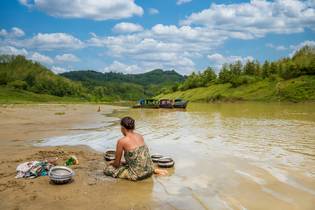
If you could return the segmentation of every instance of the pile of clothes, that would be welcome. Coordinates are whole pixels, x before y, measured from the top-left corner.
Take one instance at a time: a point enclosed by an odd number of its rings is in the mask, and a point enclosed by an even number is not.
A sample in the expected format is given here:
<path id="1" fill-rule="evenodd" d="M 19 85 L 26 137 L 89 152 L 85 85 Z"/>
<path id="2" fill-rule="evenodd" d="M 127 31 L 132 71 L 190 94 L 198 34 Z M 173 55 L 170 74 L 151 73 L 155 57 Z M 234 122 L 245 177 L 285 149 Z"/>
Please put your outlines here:
<path id="1" fill-rule="evenodd" d="M 17 173 L 16 177 L 14 178 L 35 178 L 39 176 L 47 176 L 50 169 L 50 168 L 55 166 L 47 161 L 29 161 L 31 162 L 26 162 L 18 165 L 16 169 Z"/>

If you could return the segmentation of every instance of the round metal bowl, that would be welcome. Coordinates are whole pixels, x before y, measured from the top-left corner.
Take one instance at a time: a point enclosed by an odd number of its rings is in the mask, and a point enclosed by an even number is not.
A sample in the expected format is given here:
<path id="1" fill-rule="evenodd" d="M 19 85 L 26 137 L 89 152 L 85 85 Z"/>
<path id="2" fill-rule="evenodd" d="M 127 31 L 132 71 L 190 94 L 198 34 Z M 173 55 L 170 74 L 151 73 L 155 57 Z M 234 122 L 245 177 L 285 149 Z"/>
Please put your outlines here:
<path id="1" fill-rule="evenodd" d="M 48 174 L 49 177 L 52 182 L 56 184 L 64 184 L 70 182 L 75 174 L 70 168 L 63 166 L 55 166 L 51 168 Z"/>
<path id="2" fill-rule="evenodd" d="M 110 161 L 115 160 L 115 155 L 116 151 L 114 150 L 107 150 L 105 153 L 104 158 L 106 161 Z"/>
<path id="3" fill-rule="evenodd" d="M 173 167 L 175 163 L 173 159 L 168 157 L 163 157 L 165 158 L 160 158 L 158 161 L 158 166 L 164 168 L 168 168 Z"/>
<path id="4" fill-rule="evenodd" d="M 154 163 L 158 163 L 158 160 L 162 158 L 163 158 L 163 156 L 159 154 L 155 154 L 151 155 L 151 158 Z"/>

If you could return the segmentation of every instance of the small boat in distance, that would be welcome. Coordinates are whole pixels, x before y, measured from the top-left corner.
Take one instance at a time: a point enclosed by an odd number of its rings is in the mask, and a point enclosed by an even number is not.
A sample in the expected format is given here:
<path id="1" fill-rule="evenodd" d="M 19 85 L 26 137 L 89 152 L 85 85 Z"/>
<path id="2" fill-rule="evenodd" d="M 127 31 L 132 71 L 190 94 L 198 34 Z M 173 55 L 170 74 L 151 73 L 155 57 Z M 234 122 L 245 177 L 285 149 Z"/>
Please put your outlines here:
<path id="1" fill-rule="evenodd" d="M 188 101 L 181 99 L 175 99 L 174 102 L 173 107 L 176 108 L 184 108 L 185 109 L 186 108 L 189 101 Z"/>
<path id="2" fill-rule="evenodd" d="M 159 107 L 162 108 L 173 108 L 173 100 L 167 99 L 161 99 L 159 102 Z"/>
<path id="3" fill-rule="evenodd" d="M 135 105 L 131 107 L 136 108 L 171 108 L 180 108 L 184 109 L 186 108 L 189 101 L 188 101 L 181 99 L 175 99 L 174 101 L 170 99 L 163 99 L 159 100 L 153 99 L 142 99 L 138 101 L 139 102 Z"/>
<path id="4" fill-rule="evenodd" d="M 134 108 L 159 108 L 159 100 L 153 99 L 143 99 L 139 100 L 137 104 L 132 107 Z"/>

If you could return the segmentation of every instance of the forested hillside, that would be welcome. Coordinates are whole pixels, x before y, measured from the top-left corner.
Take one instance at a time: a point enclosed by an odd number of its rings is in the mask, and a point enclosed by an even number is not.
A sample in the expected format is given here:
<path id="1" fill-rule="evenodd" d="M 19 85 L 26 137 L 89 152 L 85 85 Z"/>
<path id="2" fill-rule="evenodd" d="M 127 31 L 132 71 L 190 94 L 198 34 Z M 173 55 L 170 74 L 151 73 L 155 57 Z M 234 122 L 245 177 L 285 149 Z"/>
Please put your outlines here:
<path id="1" fill-rule="evenodd" d="M 73 96 L 78 97 L 85 96 L 85 90 L 81 84 L 59 76 L 55 74 L 45 67 L 39 63 L 35 63 L 26 59 L 22 56 L 8 56 L 2 55 L 0 58 L 0 84 L 2 87 L 13 88 L 21 90 L 29 91 L 35 93 L 43 94 L 47 94 L 61 97 L 66 96 Z"/>
<path id="2" fill-rule="evenodd" d="M 164 71 L 160 69 L 157 69 L 152 71 L 140 74 L 125 74 L 121 73 L 109 72 L 104 73 L 93 71 L 73 71 L 64 73 L 60 75 L 72 80 L 76 81 L 80 81 L 86 87 L 90 89 L 96 88 L 98 90 L 97 94 L 106 95 L 111 95 L 119 93 L 125 98 L 133 98 L 150 97 L 154 96 L 159 93 L 164 89 L 166 89 L 176 84 L 184 81 L 185 77 L 179 74 L 175 70 L 169 71 Z M 128 94 L 133 94 L 129 96 Z"/>
<path id="3" fill-rule="evenodd" d="M 201 73 L 191 73 L 183 83 L 177 84 L 165 91 L 157 98 L 175 98 L 179 97 L 194 101 L 219 101 L 242 100 L 257 100 L 270 101 L 274 100 L 291 101 L 297 102 L 302 101 L 315 100 L 315 47 L 305 46 L 299 50 L 290 58 L 285 58 L 272 62 L 266 61 L 261 65 L 257 60 L 251 61 L 247 61 L 244 65 L 239 61 L 229 64 L 224 64 L 217 75 L 213 68 L 208 68 Z"/>
<path id="4" fill-rule="evenodd" d="M 38 63 L 28 60 L 22 56 L 16 56 L 0 55 L 0 101 L 10 101 L 10 97 L 15 100 L 23 98 L 28 101 L 42 101 L 40 98 L 44 99 L 61 101 L 67 97 L 67 100 L 71 99 L 85 101 L 105 101 L 128 100 L 137 100 L 146 97 L 151 97 L 159 93 L 165 87 L 169 87 L 175 83 L 184 81 L 184 77 L 173 71 L 154 70 L 146 73 L 136 75 L 108 72 L 110 73 L 103 73 L 92 71 L 78 71 L 66 73 L 61 76 L 55 74 L 44 66 Z M 56 96 L 54 99 L 48 96 Z M 36 94 L 43 94 L 37 97 Z"/>

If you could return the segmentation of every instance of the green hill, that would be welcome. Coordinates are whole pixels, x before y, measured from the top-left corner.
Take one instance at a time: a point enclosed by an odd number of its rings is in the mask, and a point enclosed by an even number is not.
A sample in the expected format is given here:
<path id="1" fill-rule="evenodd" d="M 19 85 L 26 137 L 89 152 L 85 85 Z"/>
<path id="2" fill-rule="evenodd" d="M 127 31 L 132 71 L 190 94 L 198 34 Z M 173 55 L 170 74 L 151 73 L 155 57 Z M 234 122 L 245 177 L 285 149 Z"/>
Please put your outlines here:
<path id="1" fill-rule="evenodd" d="M 295 102 L 306 101 L 315 101 L 315 47 L 305 46 L 299 50 L 290 58 L 284 58 L 274 62 L 265 61 L 262 65 L 257 61 L 248 61 L 243 65 L 240 61 L 230 64 L 224 64 L 218 74 L 210 67 L 201 73 L 193 73 L 187 77 L 185 81 L 170 88 L 155 98 L 182 98 L 193 101 L 207 101 L 205 102 L 222 101 L 249 100 L 264 101 L 291 101 Z"/>
<path id="2" fill-rule="evenodd" d="M 141 74 L 126 74 L 110 72 L 108 73 L 103 73 L 92 71 L 75 71 L 57 75 L 41 64 L 28 60 L 22 56 L 16 56 L 0 55 L 0 102 L 19 102 L 24 101 L 28 102 L 35 101 L 41 102 L 48 101 L 67 101 L 71 100 L 78 101 L 108 101 L 131 100 L 137 100 L 140 98 L 151 97 L 159 93 L 164 87 L 169 87 L 175 83 L 184 81 L 184 76 L 172 71 L 155 70 Z"/>
<path id="3" fill-rule="evenodd" d="M 88 84 L 99 85 L 106 84 L 106 82 L 122 82 L 133 83 L 145 86 L 156 85 L 171 85 L 175 82 L 184 82 L 185 77 L 179 74 L 175 70 L 168 71 L 164 71 L 160 69 L 156 69 L 145 73 L 139 74 L 126 74 L 113 72 L 109 72 L 103 73 L 90 70 L 84 71 L 73 71 L 60 74 L 60 75 L 75 81 L 80 81 Z"/>
<path id="4" fill-rule="evenodd" d="M 228 83 L 224 84 L 217 84 L 211 85 L 207 87 L 203 87 L 195 88 L 184 91 L 178 91 L 166 94 L 162 94 L 156 97 L 159 98 L 167 98 L 172 99 L 181 98 L 192 101 L 214 102 L 219 101 L 236 101 L 240 100 L 251 101 L 290 101 L 294 102 L 309 101 L 315 101 L 315 76 L 300 76 L 300 77 L 287 80 L 274 81 L 268 80 L 263 80 L 250 84 L 242 85 L 238 87 L 232 87 L 232 84 Z"/>
<path id="5" fill-rule="evenodd" d="M 2 55 L 0 58 L 0 94 L 3 100 L 6 96 L 8 100 L 20 97 L 22 98 L 23 93 L 29 100 L 33 96 L 34 100 L 37 100 L 36 94 L 41 94 L 47 96 L 49 95 L 58 98 L 66 97 L 83 98 L 87 97 L 85 88 L 81 84 L 62 77 L 55 74 L 45 67 L 38 63 L 35 63 L 26 59 L 22 56 L 8 56 Z"/>
<path id="6" fill-rule="evenodd" d="M 109 95 L 113 95 L 113 93 L 119 93 L 119 97 L 120 96 L 125 99 L 137 99 L 145 97 L 151 97 L 161 92 L 161 89 L 171 87 L 175 83 L 179 83 L 184 81 L 185 77 L 179 74 L 175 70 L 169 71 L 164 71 L 160 69 L 156 69 L 149 72 L 144 73 L 140 74 L 125 74 L 121 73 L 109 72 L 103 73 L 89 70 L 87 71 L 73 71 L 60 74 L 62 76 L 75 81 L 79 81 L 86 87 L 90 89 L 92 88 L 99 87 L 99 89 L 103 89 L 103 92 Z"/>

